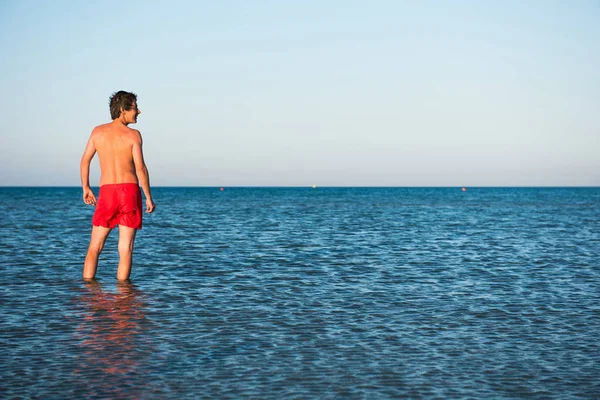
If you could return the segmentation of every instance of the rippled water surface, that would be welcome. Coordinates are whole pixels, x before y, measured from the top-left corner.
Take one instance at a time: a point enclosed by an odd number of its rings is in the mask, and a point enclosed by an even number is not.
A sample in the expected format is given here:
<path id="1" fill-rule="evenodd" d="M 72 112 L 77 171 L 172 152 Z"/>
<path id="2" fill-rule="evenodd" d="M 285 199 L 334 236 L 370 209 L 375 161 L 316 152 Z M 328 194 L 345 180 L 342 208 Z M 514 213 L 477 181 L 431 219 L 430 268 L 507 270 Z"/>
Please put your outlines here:
<path id="1" fill-rule="evenodd" d="M 117 284 L 117 232 L 112 232 L 100 261 L 96 283 L 81 281 L 82 265 L 88 243 L 93 209 L 83 204 L 79 188 L 0 188 L 0 398 L 254 398 L 258 399 L 447 398 L 511 399 L 516 398 L 600 398 L 600 188 L 511 189 L 471 188 L 465 192 L 452 188 L 315 188 L 154 188 L 157 212 L 144 220 L 144 229 L 138 234 L 131 283 Z"/>

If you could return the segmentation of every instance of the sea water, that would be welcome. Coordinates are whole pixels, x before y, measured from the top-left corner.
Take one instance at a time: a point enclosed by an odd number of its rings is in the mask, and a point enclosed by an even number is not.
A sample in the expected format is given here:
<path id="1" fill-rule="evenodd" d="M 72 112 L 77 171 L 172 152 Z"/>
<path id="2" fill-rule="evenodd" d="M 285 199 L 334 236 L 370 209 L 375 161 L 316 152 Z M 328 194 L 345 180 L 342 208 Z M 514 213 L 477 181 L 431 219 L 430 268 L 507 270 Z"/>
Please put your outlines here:
<path id="1" fill-rule="evenodd" d="M 600 398 L 600 188 L 423 188 L 153 188 L 157 212 L 146 217 L 136 240 L 131 282 L 116 282 L 118 229 L 113 230 L 100 259 L 96 282 L 84 283 L 80 277 L 90 233 L 93 208 L 82 203 L 80 188 L 0 188 L 0 398 L 192 398 L 321 399 L 438 398 L 443 399 Z"/>

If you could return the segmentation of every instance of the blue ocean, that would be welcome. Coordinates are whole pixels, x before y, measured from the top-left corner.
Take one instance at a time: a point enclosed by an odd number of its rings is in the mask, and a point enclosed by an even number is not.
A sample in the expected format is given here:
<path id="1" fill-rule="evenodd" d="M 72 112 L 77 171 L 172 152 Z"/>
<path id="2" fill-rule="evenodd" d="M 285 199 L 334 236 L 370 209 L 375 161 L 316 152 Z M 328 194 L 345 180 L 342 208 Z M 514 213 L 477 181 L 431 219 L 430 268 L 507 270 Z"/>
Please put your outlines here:
<path id="1" fill-rule="evenodd" d="M 81 202 L 81 188 L 0 188 L 0 398 L 79 399 L 398 399 L 600 399 L 600 188 L 433 188 L 152 188 L 157 212 L 147 216 L 136 240 L 131 282 L 116 282 L 118 232 L 113 231 L 101 256 L 96 281 L 85 283 L 81 277 L 94 208 Z"/>

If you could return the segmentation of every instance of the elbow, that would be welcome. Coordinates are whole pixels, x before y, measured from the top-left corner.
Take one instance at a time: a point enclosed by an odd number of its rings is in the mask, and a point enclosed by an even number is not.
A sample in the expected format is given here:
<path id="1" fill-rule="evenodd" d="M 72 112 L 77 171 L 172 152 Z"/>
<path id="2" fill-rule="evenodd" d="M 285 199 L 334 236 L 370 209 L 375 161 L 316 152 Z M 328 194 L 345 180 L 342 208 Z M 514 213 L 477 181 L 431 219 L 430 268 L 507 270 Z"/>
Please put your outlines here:
<path id="1" fill-rule="evenodd" d="M 137 167 L 136 168 L 136 173 L 139 175 L 137 176 L 142 175 L 142 176 L 147 174 L 148 172 L 146 166 L 142 164 L 141 166 Z"/>

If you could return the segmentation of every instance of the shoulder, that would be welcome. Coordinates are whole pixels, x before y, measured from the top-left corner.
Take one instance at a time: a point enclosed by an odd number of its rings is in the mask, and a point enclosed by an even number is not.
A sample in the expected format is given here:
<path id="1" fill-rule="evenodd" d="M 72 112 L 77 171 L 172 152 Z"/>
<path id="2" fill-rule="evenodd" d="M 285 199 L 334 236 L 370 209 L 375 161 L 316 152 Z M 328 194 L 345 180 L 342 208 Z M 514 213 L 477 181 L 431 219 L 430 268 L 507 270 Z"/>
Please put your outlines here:
<path id="1" fill-rule="evenodd" d="M 140 131 L 136 129 L 128 128 L 129 130 L 128 132 L 132 140 L 133 140 L 138 143 L 141 143 L 142 141 L 142 137 Z"/>
<path id="2" fill-rule="evenodd" d="M 110 127 L 110 123 L 106 123 L 108 124 L 102 124 L 95 127 L 92 131 L 92 136 L 100 135 L 106 131 Z"/>

